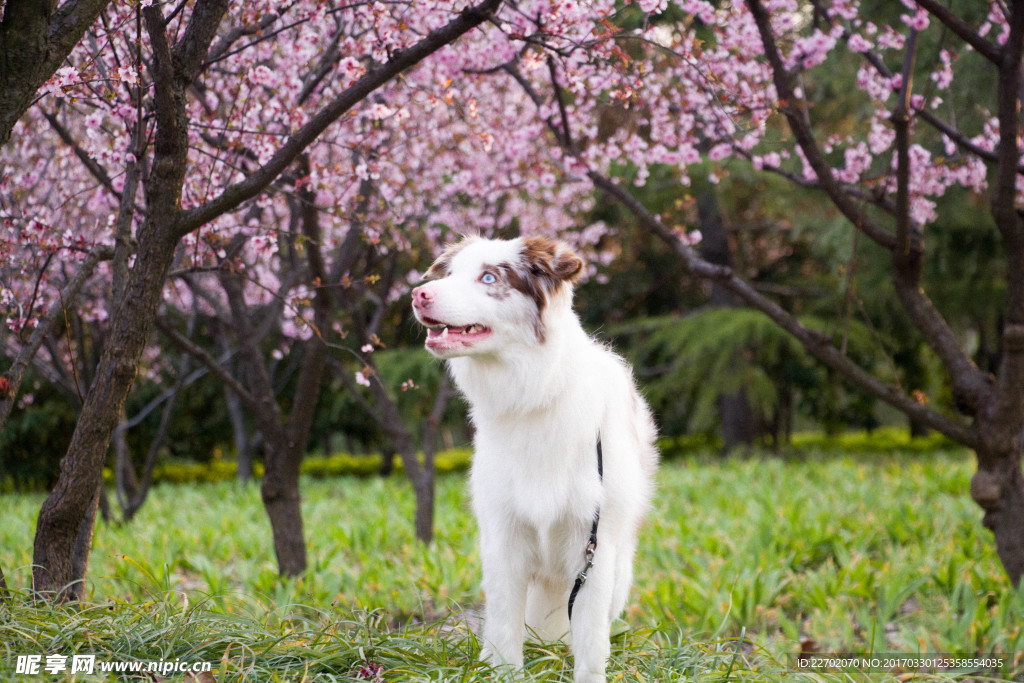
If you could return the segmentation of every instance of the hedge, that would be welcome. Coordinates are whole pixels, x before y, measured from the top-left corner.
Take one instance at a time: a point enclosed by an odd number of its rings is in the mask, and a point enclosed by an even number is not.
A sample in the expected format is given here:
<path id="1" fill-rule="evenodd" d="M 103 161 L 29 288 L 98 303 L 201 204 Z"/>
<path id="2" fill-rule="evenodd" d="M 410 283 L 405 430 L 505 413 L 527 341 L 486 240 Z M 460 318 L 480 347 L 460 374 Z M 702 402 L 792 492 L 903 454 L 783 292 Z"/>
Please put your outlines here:
<path id="1" fill-rule="evenodd" d="M 779 447 L 778 452 L 784 455 L 826 454 L 851 456 L 868 454 L 879 455 L 901 452 L 927 453 L 960 449 L 964 448 L 937 432 L 930 432 L 927 436 L 911 437 L 907 428 L 893 427 L 883 427 L 868 431 L 854 431 L 831 435 L 821 432 L 799 432 L 792 435 L 790 442 Z M 663 458 L 690 456 L 704 453 L 721 451 L 722 441 L 717 435 L 695 434 L 659 439 L 658 446 Z"/>
<path id="2" fill-rule="evenodd" d="M 237 462 L 232 460 L 213 460 L 207 463 L 176 461 L 157 464 L 153 473 L 153 483 L 171 483 L 178 484 L 200 482 L 219 482 L 237 478 Z M 340 476 L 354 476 L 367 477 L 379 474 L 382 464 L 382 455 L 355 456 L 348 454 L 337 454 L 329 456 L 306 456 L 299 467 L 302 474 L 314 478 L 324 478 Z M 435 470 L 438 474 L 468 470 L 472 451 L 468 448 L 456 448 L 438 453 L 435 457 Z M 109 485 L 114 485 L 114 472 L 109 468 L 104 468 L 104 480 Z M 254 477 L 261 478 L 264 472 L 264 465 L 258 462 L 253 465 Z M 394 463 L 394 471 L 401 472 L 405 469 L 401 459 L 396 457 Z"/>
<path id="3" fill-rule="evenodd" d="M 795 433 L 789 443 L 780 449 L 783 454 L 871 455 L 903 452 L 924 453 L 961 448 L 936 432 L 924 437 L 911 437 L 905 428 L 878 428 L 869 432 L 852 432 L 834 435 L 815 432 Z M 312 478 L 324 478 L 342 476 L 372 477 L 379 474 L 382 463 L 381 454 L 357 456 L 342 453 L 329 456 L 306 456 L 301 464 L 301 473 Z M 181 483 L 226 481 L 237 478 L 237 462 L 230 460 L 215 459 L 207 463 L 176 461 L 158 464 L 154 471 L 154 482 Z M 721 449 L 721 441 L 715 436 L 701 435 L 659 438 L 658 446 L 664 459 L 710 453 Z M 435 456 L 435 469 L 438 474 L 468 470 L 473 449 L 464 447 L 442 451 Z M 263 463 L 254 463 L 254 476 L 259 479 L 264 473 Z M 103 471 L 105 480 L 109 486 L 114 484 L 113 472 L 108 468 Z M 394 471 L 401 473 L 404 469 L 400 458 L 394 457 Z"/>

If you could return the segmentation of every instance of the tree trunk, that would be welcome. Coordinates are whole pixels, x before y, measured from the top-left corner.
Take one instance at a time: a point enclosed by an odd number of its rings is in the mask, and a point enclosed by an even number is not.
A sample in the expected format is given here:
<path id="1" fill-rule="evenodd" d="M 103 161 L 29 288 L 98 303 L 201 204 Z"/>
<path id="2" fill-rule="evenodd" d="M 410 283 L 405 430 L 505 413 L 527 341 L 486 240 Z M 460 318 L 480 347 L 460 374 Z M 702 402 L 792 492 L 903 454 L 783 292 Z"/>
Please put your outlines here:
<path id="1" fill-rule="evenodd" d="M 261 497 L 271 525 L 274 548 L 281 576 L 299 576 L 308 568 L 299 490 L 298 468 L 288 468 L 289 472 L 281 472 L 279 467 L 271 467 L 270 462 L 276 460 L 268 455 L 267 471 L 263 479 L 261 489 Z"/>
<path id="2" fill-rule="evenodd" d="M 436 481 L 435 456 L 435 445 L 445 410 L 452 393 L 450 377 L 446 371 L 442 376 L 431 412 L 424 421 L 421 432 L 424 461 L 422 470 L 419 474 L 420 482 L 413 482 L 417 502 L 415 520 L 416 536 L 425 542 L 432 540 L 434 516 Z"/>
<path id="3" fill-rule="evenodd" d="M 114 457 L 115 489 L 119 504 L 123 512 L 131 506 L 131 501 L 138 495 L 139 483 L 131 458 L 131 453 L 127 441 L 127 434 L 128 426 L 124 415 L 121 420 L 112 437 Z"/>
<path id="4" fill-rule="evenodd" d="M 61 599 L 74 598 L 75 588 L 84 578 L 87 560 L 74 562 L 74 554 L 86 548 L 83 535 L 90 535 L 95 517 L 96 494 L 102 482 L 102 470 L 112 434 L 119 421 L 125 399 L 135 377 L 139 360 L 147 344 L 176 242 L 172 230 L 153 219 L 140 229 L 138 254 L 130 277 L 129 292 L 112 317 L 109 335 L 96 374 L 96 378 L 86 397 L 67 453 L 62 461 L 57 483 L 42 506 L 38 520 L 33 553 L 33 583 L 35 591 Z"/>
<path id="5" fill-rule="evenodd" d="M 1024 478 L 1021 467 L 1021 455 L 1019 450 L 1002 454 L 992 454 L 979 449 L 978 454 L 978 470 L 972 478 L 970 488 L 971 497 L 985 512 L 982 524 L 994 533 L 998 555 L 1008 576 L 1015 587 L 1019 586 L 1024 572 Z"/>
<path id="6" fill-rule="evenodd" d="M 703 236 L 701 243 L 701 253 L 709 263 L 728 267 L 732 265 L 732 256 L 727 232 L 724 225 L 714 188 L 710 182 L 694 179 L 700 228 Z M 757 425 L 746 392 L 742 387 L 737 391 L 727 394 L 723 393 L 716 397 L 724 455 L 741 446 L 749 450 L 757 436 Z M 737 296 L 719 283 L 713 281 L 710 302 L 711 306 L 729 308 L 737 306 Z M 741 359 L 737 358 L 735 363 L 742 363 Z"/>
<path id="7" fill-rule="evenodd" d="M 225 401 L 232 428 L 233 438 L 236 447 L 237 461 L 237 478 L 243 483 L 249 482 L 253 476 L 252 451 L 252 443 L 249 438 L 245 420 L 245 413 L 240 400 L 234 392 L 229 389 L 225 389 Z"/>
<path id="8" fill-rule="evenodd" d="M 74 542 L 72 560 L 72 569 L 76 582 L 68 588 L 67 598 L 76 601 L 81 600 L 84 594 L 84 581 L 87 571 L 94 534 L 95 521 L 104 485 L 101 481 L 95 492 L 93 501 L 87 510 L 86 517 L 82 520 Z"/>
<path id="9" fill-rule="evenodd" d="M 254 419 L 263 437 L 265 470 L 261 486 L 261 497 L 272 527 L 272 536 L 280 574 L 284 576 L 297 576 L 304 572 L 307 564 L 301 512 L 298 475 L 302 451 L 293 452 L 271 381 L 258 346 L 258 338 L 251 322 L 245 302 L 241 274 L 223 271 L 219 277 L 231 310 L 232 321 L 239 344 L 241 360 L 249 389 L 255 400 Z M 295 401 L 308 400 L 315 404 L 315 397 L 309 398 L 296 396 Z"/>
<path id="10" fill-rule="evenodd" d="M 395 452 L 390 446 L 383 446 L 381 456 L 382 460 L 380 469 L 378 473 L 380 477 L 385 478 L 389 477 L 393 473 Z"/>
<path id="11" fill-rule="evenodd" d="M 187 166 L 188 139 L 186 130 L 185 89 L 194 80 L 208 47 L 227 8 L 227 0 L 197 2 L 179 49 L 171 50 L 162 11 L 157 5 L 142 10 L 155 54 L 150 66 L 154 77 L 154 99 L 157 109 L 153 168 L 145 186 L 149 212 L 137 235 L 138 248 L 123 297 L 113 303 L 113 314 L 100 362 L 78 419 L 67 454 L 62 461 L 58 482 L 44 503 L 38 519 L 33 556 L 33 584 L 37 593 L 52 595 L 56 599 L 72 597 L 67 588 L 81 585 L 87 562 L 74 562 L 74 552 L 83 550 L 85 534 L 91 537 L 97 490 L 102 483 L 102 468 L 112 435 L 122 413 L 124 402 L 135 378 L 142 353 L 148 343 L 162 296 L 162 290 L 179 240 L 184 234 L 180 225 L 182 189 Z"/>
<path id="12" fill-rule="evenodd" d="M 723 443 L 722 449 L 724 454 L 729 454 L 735 449 L 742 446 L 746 452 L 750 450 L 757 435 L 757 423 L 745 391 L 741 388 L 739 392 L 728 394 L 720 394 L 716 399 L 720 420 L 720 425 Z"/>
<path id="13" fill-rule="evenodd" d="M 113 518 L 105 484 L 99 488 L 99 498 L 98 507 L 101 519 L 105 522 L 109 522 L 113 521 Z"/>
<path id="14" fill-rule="evenodd" d="M 13 0 L 6 2 L 0 25 L 0 92 L 5 93 L 0 103 L 0 146 L 6 144 L 16 123 L 36 99 L 37 91 L 60 66 L 110 0 L 67 0 L 58 6 L 57 0 L 43 1 Z"/>
<path id="15" fill-rule="evenodd" d="M 418 459 L 413 436 L 405 425 L 396 405 L 389 395 L 376 374 L 371 380 L 370 390 L 375 399 L 375 405 L 367 407 L 392 442 L 394 450 L 400 457 L 413 488 L 416 499 L 415 524 L 416 537 L 427 544 L 432 540 L 433 530 L 434 502 L 434 466 L 432 449 L 428 446 L 425 450 L 425 462 L 421 465 Z M 359 396 L 348 377 L 342 378 L 354 396 Z"/>
<path id="16" fill-rule="evenodd" d="M 413 488 L 416 502 L 415 509 L 414 523 L 416 538 L 428 545 L 432 540 L 433 534 L 434 502 L 434 486 L 435 482 L 433 462 L 419 463 L 414 441 L 399 419 L 394 425 L 405 434 L 395 434 L 396 448 Z"/>
<path id="17" fill-rule="evenodd" d="M 416 478 L 412 480 L 415 492 L 416 504 L 415 517 L 414 521 L 416 538 L 428 545 L 432 540 L 434 519 L 435 495 L 435 473 L 432 465 L 423 467 Z"/>

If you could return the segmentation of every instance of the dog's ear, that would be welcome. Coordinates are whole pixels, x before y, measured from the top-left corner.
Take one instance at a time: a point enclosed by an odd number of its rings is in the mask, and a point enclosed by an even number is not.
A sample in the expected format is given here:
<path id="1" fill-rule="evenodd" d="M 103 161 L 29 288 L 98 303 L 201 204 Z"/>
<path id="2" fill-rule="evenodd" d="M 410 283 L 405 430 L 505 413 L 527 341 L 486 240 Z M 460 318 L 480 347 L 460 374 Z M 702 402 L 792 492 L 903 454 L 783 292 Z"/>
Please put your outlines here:
<path id="1" fill-rule="evenodd" d="M 445 277 L 448 274 L 450 265 L 450 259 L 446 259 L 443 255 L 434 262 L 422 276 L 421 279 L 424 282 Z"/>
<path id="2" fill-rule="evenodd" d="M 477 239 L 475 236 L 467 236 L 457 242 L 447 244 L 444 250 L 422 277 L 422 281 L 444 278 L 449 274 L 452 260 L 456 254 L 473 241 Z"/>
<path id="3" fill-rule="evenodd" d="M 583 270 L 583 261 L 563 243 L 544 237 L 535 237 L 524 238 L 524 258 L 534 273 L 552 279 L 555 283 L 566 282 L 575 282 Z"/>

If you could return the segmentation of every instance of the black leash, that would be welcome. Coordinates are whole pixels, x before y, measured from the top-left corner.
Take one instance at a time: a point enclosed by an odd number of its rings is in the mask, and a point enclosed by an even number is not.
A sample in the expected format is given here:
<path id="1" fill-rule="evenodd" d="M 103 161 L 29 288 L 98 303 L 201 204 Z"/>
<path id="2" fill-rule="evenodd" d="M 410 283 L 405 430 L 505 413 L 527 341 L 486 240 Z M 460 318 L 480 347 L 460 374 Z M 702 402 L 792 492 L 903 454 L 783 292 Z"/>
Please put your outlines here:
<path id="1" fill-rule="evenodd" d="M 597 534 L 600 515 L 600 507 L 595 512 L 588 542 L 585 551 L 585 566 L 578 574 L 568 600 L 568 614 L 571 621 L 573 607 L 577 594 L 588 578 L 587 572 L 592 568 L 594 556 L 597 546 Z M 599 479 L 603 484 L 603 458 L 601 441 L 599 436 L 597 443 L 597 466 Z"/>

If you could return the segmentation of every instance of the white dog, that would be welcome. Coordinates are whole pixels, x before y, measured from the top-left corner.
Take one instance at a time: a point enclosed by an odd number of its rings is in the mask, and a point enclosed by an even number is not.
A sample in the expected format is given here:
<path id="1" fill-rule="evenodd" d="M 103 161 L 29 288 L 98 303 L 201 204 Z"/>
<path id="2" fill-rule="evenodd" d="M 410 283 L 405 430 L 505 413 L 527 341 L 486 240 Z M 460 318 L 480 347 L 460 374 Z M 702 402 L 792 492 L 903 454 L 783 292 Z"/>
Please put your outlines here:
<path id="1" fill-rule="evenodd" d="M 472 503 L 479 527 L 485 601 L 482 656 L 492 664 L 521 668 L 527 627 L 544 641 L 571 635 L 575 681 L 604 681 L 611 623 L 623 609 L 632 580 L 632 564 L 639 526 L 649 504 L 657 461 L 654 424 L 649 409 L 635 388 L 630 369 L 622 359 L 586 335 L 572 309 L 572 285 L 584 263 L 563 244 L 537 237 L 504 241 L 470 237 L 450 246 L 424 276 L 431 281 L 413 290 L 414 315 L 429 330 L 425 345 L 433 355 L 447 360 L 450 373 L 469 402 L 476 433 L 471 479 Z"/>

